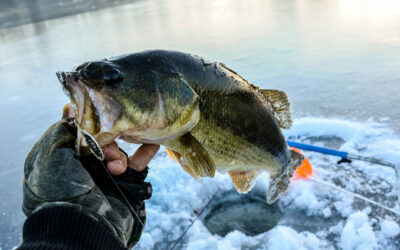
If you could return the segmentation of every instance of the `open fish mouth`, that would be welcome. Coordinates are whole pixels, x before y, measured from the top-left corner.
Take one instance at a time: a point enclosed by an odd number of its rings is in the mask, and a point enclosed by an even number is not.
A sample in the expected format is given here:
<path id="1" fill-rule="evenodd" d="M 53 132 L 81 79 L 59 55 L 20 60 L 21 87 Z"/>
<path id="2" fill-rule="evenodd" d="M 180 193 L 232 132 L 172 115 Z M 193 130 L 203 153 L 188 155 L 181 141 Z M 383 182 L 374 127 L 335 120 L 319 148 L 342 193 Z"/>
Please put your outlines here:
<path id="1" fill-rule="evenodd" d="M 66 95 L 70 98 L 77 122 L 78 122 L 81 126 L 83 117 L 85 106 L 85 96 L 86 90 L 82 83 L 77 79 L 77 72 L 56 72 L 57 76 L 63 87 L 63 89 Z"/>
<path id="2" fill-rule="evenodd" d="M 119 117 L 121 113 L 121 106 L 112 98 L 86 85 L 79 77 L 78 72 L 57 72 L 57 76 L 63 87 L 64 91 L 71 101 L 73 111 L 75 115 L 75 119 L 79 126 L 95 137 L 102 146 L 109 143 L 120 135 L 116 132 L 112 130 L 115 122 Z"/>

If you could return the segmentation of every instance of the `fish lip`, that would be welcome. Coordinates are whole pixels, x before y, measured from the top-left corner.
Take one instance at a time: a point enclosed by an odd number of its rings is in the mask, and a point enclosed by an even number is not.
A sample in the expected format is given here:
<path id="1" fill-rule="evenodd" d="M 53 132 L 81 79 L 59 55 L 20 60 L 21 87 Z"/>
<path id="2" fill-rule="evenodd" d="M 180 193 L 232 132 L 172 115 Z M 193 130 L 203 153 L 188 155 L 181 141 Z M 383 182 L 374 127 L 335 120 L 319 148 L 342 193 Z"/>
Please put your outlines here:
<path id="1" fill-rule="evenodd" d="M 58 78 L 58 79 L 62 85 L 65 85 L 66 79 L 66 75 L 67 73 L 62 71 L 58 71 L 57 73 L 56 71 L 56 74 Z"/>
<path id="2" fill-rule="evenodd" d="M 71 86 L 76 76 L 76 72 L 67 72 L 60 71 L 56 72 L 58 79 L 62 85 L 64 90 L 68 92 L 66 93 L 69 97 L 72 93 L 72 86 Z"/>
<path id="3" fill-rule="evenodd" d="M 85 98 L 85 89 L 83 85 L 79 80 L 77 77 L 77 72 L 73 71 L 74 72 L 68 72 L 58 71 L 60 72 L 56 72 L 56 74 L 59 80 L 63 87 L 64 92 L 70 99 L 72 103 L 75 115 L 75 119 L 77 120 L 78 124 L 81 124 L 83 117 Z"/>

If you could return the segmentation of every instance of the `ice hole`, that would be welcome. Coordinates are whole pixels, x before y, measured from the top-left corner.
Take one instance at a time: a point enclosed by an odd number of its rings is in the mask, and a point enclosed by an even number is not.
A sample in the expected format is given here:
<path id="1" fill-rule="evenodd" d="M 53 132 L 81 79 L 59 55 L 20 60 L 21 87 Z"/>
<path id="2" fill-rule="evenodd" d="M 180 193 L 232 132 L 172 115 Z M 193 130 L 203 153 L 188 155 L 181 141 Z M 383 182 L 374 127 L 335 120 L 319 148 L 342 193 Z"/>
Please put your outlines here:
<path id="1" fill-rule="evenodd" d="M 277 225 L 282 216 L 281 212 L 276 205 L 267 205 L 265 197 L 265 193 L 261 194 L 254 190 L 247 194 L 239 194 L 235 191 L 220 192 L 209 204 L 201 217 L 203 223 L 210 233 L 223 236 L 235 230 L 242 232 L 247 235 L 252 236 L 268 231 Z"/>

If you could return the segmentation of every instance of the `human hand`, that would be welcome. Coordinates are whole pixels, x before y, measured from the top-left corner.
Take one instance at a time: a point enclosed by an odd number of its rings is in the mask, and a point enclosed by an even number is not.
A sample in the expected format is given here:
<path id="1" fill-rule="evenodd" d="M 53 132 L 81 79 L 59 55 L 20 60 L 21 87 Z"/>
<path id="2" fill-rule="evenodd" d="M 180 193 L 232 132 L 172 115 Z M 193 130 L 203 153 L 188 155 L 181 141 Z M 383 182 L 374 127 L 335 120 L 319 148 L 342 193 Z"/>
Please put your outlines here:
<path id="1" fill-rule="evenodd" d="M 119 149 L 118 144 L 114 141 L 107 145 L 102 147 L 103 153 L 107 162 L 107 167 L 111 174 L 115 175 L 119 175 L 125 172 L 128 165 L 131 168 L 138 172 L 142 172 L 157 152 L 160 147 L 159 145 L 149 144 L 144 144 L 140 146 L 134 154 L 128 158 L 126 153 Z M 73 109 L 70 103 L 68 103 L 63 110 L 62 118 L 65 119 L 74 118 L 75 116 Z"/>
<path id="2" fill-rule="evenodd" d="M 137 219 L 127 206 L 125 202 L 107 177 L 101 162 L 91 155 L 83 157 L 75 156 L 74 151 L 76 136 L 76 129 L 67 120 L 63 120 L 50 127 L 35 145 L 29 154 L 25 162 L 23 192 L 24 190 L 23 211 L 28 216 L 46 208 L 63 207 L 70 207 L 86 213 L 100 221 L 126 246 L 130 246 L 138 240 L 142 227 L 137 223 Z M 157 151 L 160 146 L 150 145 L 142 145 L 135 154 L 129 158 L 119 150 L 116 142 L 104 147 L 105 161 L 110 173 L 116 175 L 115 179 L 140 218 L 144 223 L 145 217 L 143 200 L 150 198 L 151 194 L 151 184 L 144 181 L 147 174 L 146 166 Z"/>

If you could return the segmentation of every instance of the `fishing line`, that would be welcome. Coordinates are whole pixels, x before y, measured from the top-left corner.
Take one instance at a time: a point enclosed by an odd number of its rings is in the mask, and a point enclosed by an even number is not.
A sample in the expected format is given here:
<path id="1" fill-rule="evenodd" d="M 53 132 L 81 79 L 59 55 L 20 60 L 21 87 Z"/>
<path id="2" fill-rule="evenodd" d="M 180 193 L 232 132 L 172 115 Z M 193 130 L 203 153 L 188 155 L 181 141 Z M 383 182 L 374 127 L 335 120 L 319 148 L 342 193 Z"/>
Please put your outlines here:
<path id="1" fill-rule="evenodd" d="M 398 216 L 400 216 L 400 211 L 398 211 L 389 207 L 379 203 L 375 201 L 360 195 L 334 185 L 319 179 L 311 176 L 308 176 L 308 180 L 309 179 L 321 185 L 324 185 L 342 192 L 348 194 L 352 196 L 360 199 L 377 206 L 381 208 L 391 212 L 397 215 Z"/>
<path id="2" fill-rule="evenodd" d="M 219 191 L 220 191 L 222 187 L 220 185 L 219 187 L 213 194 L 205 204 L 200 210 L 197 215 L 192 221 L 191 223 L 177 239 L 174 243 L 173 246 L 168 250 L 173 250 L 177 245 L 183 238 L 187 232 L 192 226 L 195 222 L 201 215 L 204 211 L 205 209 L 215 197 Z"/>
<path id="3" fill-rule="evenodd" d="M 139 215 L 137 213 L 130 204 L 128 200 L 113 177 L 109 172 L 107 168 L 102 161 L 101 164 L 108 174 L 112 181 L 114 185 L 117 189 L 121 195 L 124 199 L 124 200 L 127 204 L 131 212 L 133 212 L 133 213 L 138 220 L 139 222 L 142 226 L 144 229 L 144 224 L 139 217 Z"/>
<path id="4" fill-rule="evenodd" d="M 94 156 L 98 159 L 112 181 L 114 185 L 123 198 L 129 209 L 135 216 L 143 228 L 144 224 L 141 220 L 139 216 L 130 203 L 119 186 L 116 182 L 114 178 L 108 170 L 104 163 L 103 164 L 104 159 L 104 155 L 101 148 L 97 142 L 93 137 L 92 135 L 91 135 L 79 126 L 78 125 L 74 119 L 73 122 L 74 126 L 76 126 L 78 134 L 78 138 L 80 138 L 79 134 L 82 134 L 88 144 L 90 150 Z M 80 145 L 80 142 L 77 142 L 77 145 Z"/>

